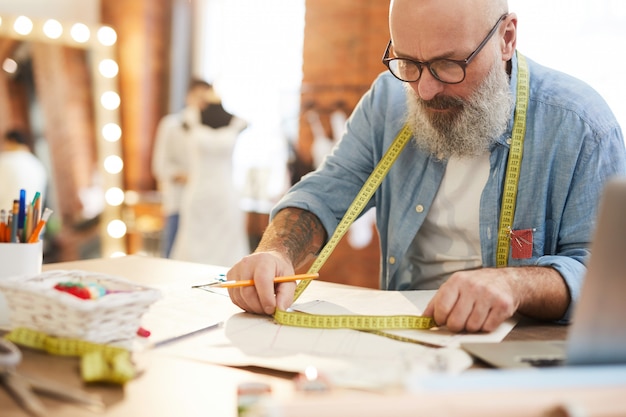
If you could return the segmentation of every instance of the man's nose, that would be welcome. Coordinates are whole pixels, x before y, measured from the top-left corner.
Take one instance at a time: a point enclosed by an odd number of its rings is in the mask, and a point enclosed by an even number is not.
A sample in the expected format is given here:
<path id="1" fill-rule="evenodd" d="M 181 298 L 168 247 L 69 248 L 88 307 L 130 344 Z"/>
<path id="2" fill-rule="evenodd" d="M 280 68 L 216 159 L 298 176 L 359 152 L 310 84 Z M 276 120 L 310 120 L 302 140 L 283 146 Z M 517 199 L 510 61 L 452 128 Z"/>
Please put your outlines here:
<path id="1" fill-rule="evenodd" d="M 443 91 L 444 87 L 443 83 L 436 79 L 430 72 L 426 67 L 424 69 L 419 80 L 411 83 L 410 82 L 411 86 L 421 99 L 427 101 L 432 99 L 436 96 Z"/>

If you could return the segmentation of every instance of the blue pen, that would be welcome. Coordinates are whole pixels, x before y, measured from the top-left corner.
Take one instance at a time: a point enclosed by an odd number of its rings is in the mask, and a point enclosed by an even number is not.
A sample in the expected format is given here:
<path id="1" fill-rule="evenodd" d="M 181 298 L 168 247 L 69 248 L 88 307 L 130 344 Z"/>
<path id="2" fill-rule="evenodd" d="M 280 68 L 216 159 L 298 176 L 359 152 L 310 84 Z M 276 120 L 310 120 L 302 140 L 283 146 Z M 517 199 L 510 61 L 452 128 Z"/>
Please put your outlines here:
<path id="1" fill-rule="evenodd" d="M 26 192 L 25 188 L 20 190 L 19 205 L 18 230 L 23 230 L 25 224 L 26 202 Z"/>

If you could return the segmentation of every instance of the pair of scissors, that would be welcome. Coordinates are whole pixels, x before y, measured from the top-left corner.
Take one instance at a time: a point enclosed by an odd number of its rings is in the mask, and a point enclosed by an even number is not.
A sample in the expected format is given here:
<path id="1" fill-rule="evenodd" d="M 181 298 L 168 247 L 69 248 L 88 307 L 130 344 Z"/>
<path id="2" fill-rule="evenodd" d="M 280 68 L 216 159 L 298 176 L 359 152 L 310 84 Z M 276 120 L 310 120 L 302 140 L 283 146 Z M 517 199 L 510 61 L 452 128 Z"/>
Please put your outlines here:
<path id="1" fill-rule="evenodd" d="M 38 379 L 17 373 L 16 369 L 22 358 L 21 352 L 16 345 L 9 341 L 0 337 L 0 384 L 3 384 L 7 390 L 29 414 L 38 417 L 43 417 L 47 415 L 45 407 L 35 393 L 47 394 L 61 399 L 74 402 L 84 405 L 97 411 L 104 409 L 104 404 L 98 397 L 78 389 L 61 385 L 55 381 L 47 381 L 42 379 Z"/>

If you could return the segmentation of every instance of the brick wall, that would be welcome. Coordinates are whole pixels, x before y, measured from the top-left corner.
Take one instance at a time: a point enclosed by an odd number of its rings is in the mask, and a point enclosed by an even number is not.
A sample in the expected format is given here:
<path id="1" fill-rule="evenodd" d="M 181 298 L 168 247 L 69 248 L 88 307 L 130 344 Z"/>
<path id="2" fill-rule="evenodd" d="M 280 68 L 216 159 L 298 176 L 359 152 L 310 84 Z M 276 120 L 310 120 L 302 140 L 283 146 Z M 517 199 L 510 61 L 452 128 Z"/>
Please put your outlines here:
<path id="1" fill-rule="evenodd" d="M 341 105 L 349 114 L 377 75 L 385 69 L 380 60 L 389 37 L 388 24 L 388 0 L 307 0 L 306 6 L 301 107 L 300 127 L 297 151 L 304 165 L 310 168 L 312 164 L 311 149 L 313 134 L 306 116 L 307 111 L 313 109 L 318 113 L 328 137 L 332 137 L 328 116 Z M 379 250 L 376 233 L 369 245 L 360 249 L 351 248 L 345 237 L 321 271 L 321 279 L 338 282 L 377 288 L 379 272 Z"/>
<path id="2" fill-rule="evenodd" d="M 310 108 L 317 110 L 329 134 L 328 114 L 337 108 L 337 103 L 344 102 L 348 110 L 352 109 L 377 75 L 385 69 L 381 62 L 381 57 L 389 37 L 387 18 L 389 0 L 307 0 L 306 6 L 303 67 L 302 104 L 303 111 Z M 299 149 L 305 162 L 311 163 L 310 150 L 312 140 L 312 134 L 306 118 L 301 118 L 299 137 Z"/>

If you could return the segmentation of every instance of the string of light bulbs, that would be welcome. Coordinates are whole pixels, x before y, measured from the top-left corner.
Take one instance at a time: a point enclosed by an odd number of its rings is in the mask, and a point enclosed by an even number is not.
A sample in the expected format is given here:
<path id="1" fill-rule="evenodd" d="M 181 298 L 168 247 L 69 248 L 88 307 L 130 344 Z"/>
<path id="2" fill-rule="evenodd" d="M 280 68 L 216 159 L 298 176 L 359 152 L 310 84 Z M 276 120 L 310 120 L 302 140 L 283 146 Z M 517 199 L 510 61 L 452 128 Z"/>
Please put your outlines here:
<path id="1" fill-rule="evenodd" d="M 94 108 L 99 168 L 101 172 L 105 204 L 100 217 L 101 256 L 106 257 L 121 256 L 126 253 L 125 236 L 128 228 L 122 219 L 122 208 L 125 198 L 123 187 L 123 172 L 124 164 L 121 154 L 121 146 L 122 130 L 120 124 L 119 108 L 121 101 L 118 89 L 118 79 L 119 67 L 115 59 L 115 51 L 117 36 L 115 30 L 108 26 L 87 25 L 80 22 L 62 22 L 55 19 L 38 19 L 25 16 L 12 16 L 0 15 L 0 36 L 21 40 L 29 40 L 57 44 L 85 49 L 90 52 L 93 86 Z M 2 64 L 2 68 L 7 72 L 17 69 L 17 64 L 8 57 Z"/>

